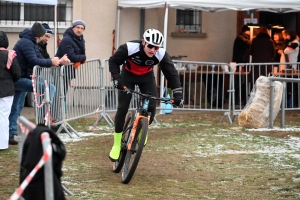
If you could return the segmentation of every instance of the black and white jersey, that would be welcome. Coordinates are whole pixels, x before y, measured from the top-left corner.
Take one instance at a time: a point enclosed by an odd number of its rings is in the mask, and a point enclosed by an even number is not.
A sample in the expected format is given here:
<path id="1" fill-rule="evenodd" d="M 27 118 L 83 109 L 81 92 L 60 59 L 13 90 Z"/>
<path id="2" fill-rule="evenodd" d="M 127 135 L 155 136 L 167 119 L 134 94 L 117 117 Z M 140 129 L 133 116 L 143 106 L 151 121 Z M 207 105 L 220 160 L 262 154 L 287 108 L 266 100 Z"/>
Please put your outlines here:
<path id="1" fill-rule="evenodd" d="M 163 48 L 160 48 L 153 57 L 149 58 L 145 53 L 143 49 L 142 40 L 137 41 L 130 41 L 120 46 L 117 50 L 114 55 L 110 57 L 109 62 L 109 69 L 113 77 L 118 74 L 120 74 L 120 65 L 122 65 L 122 70 L 126 70 L 129 72 L 138 76 L 144 75 L 148 73 L 152 72 L 155 65 L 159 64 L 160 68 L 168 81 L 171 88 L 180 88 L 180 83 L 177 70 L 175 68 L 170 56 L 168 54 Z"/>

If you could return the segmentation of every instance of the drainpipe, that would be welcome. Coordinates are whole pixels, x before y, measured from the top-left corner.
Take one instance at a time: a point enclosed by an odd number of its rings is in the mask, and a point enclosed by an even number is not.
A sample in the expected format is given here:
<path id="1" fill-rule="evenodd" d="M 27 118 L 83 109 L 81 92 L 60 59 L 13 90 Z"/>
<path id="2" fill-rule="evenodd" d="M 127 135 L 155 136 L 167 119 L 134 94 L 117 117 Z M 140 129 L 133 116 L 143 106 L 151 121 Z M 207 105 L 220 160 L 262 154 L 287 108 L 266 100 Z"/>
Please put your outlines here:
<path id="1" fill-rule="evenodd" d="M 143 34 L 145 30 L 145 8 L 141 8 L 140 11 L 140 39 L 144 38 L 143 37 Z"/>
<path id="2" fill-rule="evenodd" d="M 117 16 L 116 31 L 116 44 L 115 48 L 118 48 L 119 47 L 120 35 L 120 12 L 122 8 L 123 7 L 118 6 L 117 12 Z"/>

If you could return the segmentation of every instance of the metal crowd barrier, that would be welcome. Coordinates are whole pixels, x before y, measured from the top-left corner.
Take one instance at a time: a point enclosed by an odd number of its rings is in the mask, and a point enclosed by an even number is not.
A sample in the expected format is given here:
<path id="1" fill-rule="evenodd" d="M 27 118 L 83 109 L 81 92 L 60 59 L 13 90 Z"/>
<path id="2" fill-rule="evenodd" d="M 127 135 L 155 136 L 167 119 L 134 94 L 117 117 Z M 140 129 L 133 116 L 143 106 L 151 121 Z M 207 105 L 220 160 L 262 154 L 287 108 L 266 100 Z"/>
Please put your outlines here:
<path id="1" fill-rule="evenodd" d="M 194 62 L 174 60 L 174 64 L 178 72 L 182 85 L 185 104 L 183 108 L 171 108 L 174 110 L 183 110 L 206 111 L 215 111 L 224 112 L 221 122 L 227 116 L 231 124 L 230 109 L 231 103 L 230 86 L 231 78 L 229 70 L 229 64 L 225 63 Z M 108 59 L 104 59 L 102 63 L 103 69 L 103 87 L 105 91 L 105 108 L 104 112 L 116 112 L 118 104 L 117 97 L 117 90 L 114 90 L 108 65 Z M 156 65 L 154 71 L 156 77 L 158 89 L 165 86 L 159 84 L 159 69 Z M 137 99 L 133 98 L 129 109 L 134 109 L 137 104 Z M 169 109 L 158 106 L 158 110 Z"/>
<path id="2" fill-rule="evenodd" d="M 112 112 L 116 112 L 118 104 L 118 90 L 114 88 L 110 72 L 109 73 L 109 68 L 108 59 L 104 59 L 102 62 L 102 66 L 103 72 L 102 70 L 103 83 L 102 88 L 103 86 L 105 97 L 105 111 L 109 113 Z M 133 98 L 129 109 L 135 109 L 137 105 L 138 102 L 137 99 Z"/>
<path id="3" fill-rule="evenodd" d="M 231 73 L 229 69 L 229 64 L 225 63 L 201 62 L 183 61 L 177 60 L 173 60 L 175 67 L 178 72 L 182 86 L 184 99 L 185 103 L 184 107 L 179 109 L 180 110 L 210 111 L 214 111 L 223 112 L 222 122 L 226 116 L 227 116 L 231 124 L 230 109 L 231 111 L 231 88 L 230 83 L 232 82 L 232 78 Z"/>
<path id="4" fill-rule="evenodd" d="M 256 79 L 261 75 L 268 76 L 277 76 L 283 78 L 291 78 L 298 79 L 300 75 L 297 70 L 293 72 L 288 68 L 291 66 L 298 68 L 300 63 L 259 63 L 241 63 L 237 64 L 231 63 L 195 62 L 191 61 L 173 60 L 176 69 L 182 85 L 183 93 L 185 104 L 183 108 L 163 108 L 159 105 L 156 109 L 160 110 L 167 109 L 193 111 L 210 111 L 223 112 L 221 123 L 227 116 L 230 123 L 238 116 L 249 97 Z M 58 68 L 45 69 L 45 68 L 36 67 L 34 72 L 36 81 L 40 81 L 44 79 L 50 80 L 56 87 L 56 91 L 54 99 L 51 106 L 51 116 L 59 121 L 54 124 L 62 124 L 62 127 L 68 131 L 67 127 L 76 133 L 76 131 L 66 122 L 76 119 L 95 114 L 96 113 L 98 117 L 94 125 L 104 118 L 108 124 L 112 126 L 114 122 L 107 113 L 115 113 L 118 106 L 118 92 L 113 86 L 107 58 L 101 61 L 97 59 L 87 61 L 87 62 L 74 70 L 72 64 Z M 298 110 L 300 103 L 300 93 L 298 93 L 299 83 L 295 83 L 287 82 L 287 91 L 285 105 L 285 110 Z M 159 66 L 155 66 L 154 71 L 156 78 L 158 87 L 158 91 L 166 86 L 165 81 L 159 81 L 160 74 Z M 136 108 L 138 101 L 133 97 L 130 109 Z M 43 110 L 37 113 L 37 118 L 43 119 Z M 41 93 L 43 89 L 38 89 Z M 51 73 L 47 72 L 51 69 Z"/>
<path id="5" fill-rule="evenodd" d="M 250 96 L 251 92 L 256 80 L 259 76 L 274 77 L 282 78 L 287 83 L 285 96 L 283 97 L 284 107 L 285 110 L 300 110 L 300 103 L 299 82 L 297 81 L 300 77 L 300 71 L 291 69 L 292 66 L 295 69 L 299 69 L 300 63 L 241 63 L 237 64 L 231 63 L 230 66 L 233 76 L 232 80 L 233 80 L 232 88 L 233 92 L 232 100 L 233 120 L 234 122 L 235 117 L 239 115 L 243 108 L 246 104 Z"/>
<path id="6" fill-rule="evenodd" d="M 108 59 L 104 59 L 102 62 L 102 66 L 100 72 L 100 77 L 102 77 L 101 86 L 101 91 L 102 105 L 103 105 L 99 112 L 98 117 L 94 125 L 94 126 L 103 118 L 105 119 L 108 124 L 112 126 L 114 123 L 113 121 L 108 114 L 109 113 L 114 113 L 117 111 L 118 103 L 118 90 L 114 88 L 110 72 L 109 73 L 109 68 Z M 130 110 L 134 110 L 137 106 L 139 102 L 138 98 L 133 96 L 129 109 Z M 138 87 L 136 87 L 135 90 L 138 90 Z"/>
<path id="7" fill-rule="evenodd" d="M 59 125 L 58 133 L 64 129 L 72 138 L 71 133 L 72 132 L 79 136 L 75 129 L 67 122 L 77 119 L 96 114 L 103 106 L 103 95 L 100 94 L 104 91 L 101 88 L 101 83 L 103 80 L 101 71 L 102 71 L 101 63 L 100 59 L 92 59 L 94 60 L 89 60 L 74 70 L 73 63 L 66 66 L 46 68 L 43 67 L 35 66 L 33 72 L 37 94 L 42 94 L 44 93 L 42 85 L 38 84 L 45 79 L 49 80 L 50 90 L 51 108 L 51 112 L 50 112 L 54 125 Z M 35 105 L 36 123 L 44 123 L 45 113 L 44 108 L 39 109 Z M 54 94 L 51 94 L 51 85 L 55 87 L 55 93 L 52 101 L 51 97 Z"/>
<path id="8" fill-rule="evenodd" d="M 283 83 L 283 90 L 281 108 L 281 120 L 280 127 L 283 128 L 284 128 L 285 114 L 286 107 L 285 109 L 286 102 L 285 104 L 286 90 L 287 82 L 293 82 L 291 83 L 297 82 L 299 86 L 300 80 L 300 79 L 290 78 L 272 77 L 269 78 L 270 82 L 270 101 L 269 120 L 269 128 L 273 128 L 273 120 L 274 116 L 273 113 L 273 109 L 270 109 L 274 107 L 274 90 L 275 86 L 274 81 L 279 81 Z"/>

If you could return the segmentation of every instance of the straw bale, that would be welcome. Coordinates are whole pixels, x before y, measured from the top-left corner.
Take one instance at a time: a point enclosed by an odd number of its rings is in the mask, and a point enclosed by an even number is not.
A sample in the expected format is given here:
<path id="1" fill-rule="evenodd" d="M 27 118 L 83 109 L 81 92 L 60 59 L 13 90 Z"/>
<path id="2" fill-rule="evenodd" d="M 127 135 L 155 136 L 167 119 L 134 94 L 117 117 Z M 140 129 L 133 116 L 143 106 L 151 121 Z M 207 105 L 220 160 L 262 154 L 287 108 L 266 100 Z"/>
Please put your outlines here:
<path id="1" fill-rule="evenodd" d="M 239 115 L 238 118 L 239 125 L 246 128 L 263 128 L 268 127 L 269 123 L 269 113 L 270 91 L 270 82 L 268 78 L 264 76 L 260 76 L 257 80 L 251 94 L 250 98 L 247 103 L 245 107 Z M 282 97 L 283 86 L 281 82 L 275 80 L 274 101 L 274 116 L 273 121 L 277 115 L 279 111 L 280 106 Z"/>

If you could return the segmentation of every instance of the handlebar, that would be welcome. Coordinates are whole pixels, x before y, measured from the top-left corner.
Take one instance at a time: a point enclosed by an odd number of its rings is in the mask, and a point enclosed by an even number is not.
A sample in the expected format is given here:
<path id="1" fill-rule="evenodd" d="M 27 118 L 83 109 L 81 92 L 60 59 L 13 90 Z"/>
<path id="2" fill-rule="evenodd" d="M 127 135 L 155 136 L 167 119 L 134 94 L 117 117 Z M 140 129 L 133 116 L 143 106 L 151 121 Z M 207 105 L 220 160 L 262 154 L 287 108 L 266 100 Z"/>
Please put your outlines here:
<path id="1" fill-rule="evenodd" d="M 174 100 L 166 97 L 158 98 L 149 94 L 144 94 L 140 92 L 138 92 L 134 90 L 130 89 L 125 86 L 124 87 L 124 92 L 126 92 L 132 94 L 138 94 L 138 95 L 143 97 L 147 99 L 150 99 L 163 102 L 163 103 L 170 104 L 174 105 Z"/>

